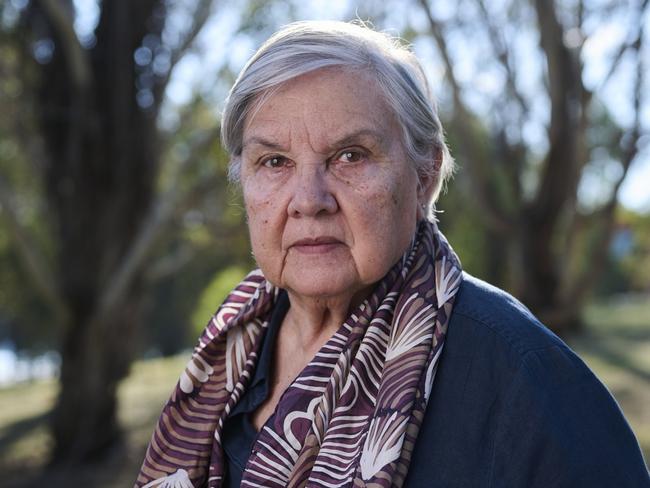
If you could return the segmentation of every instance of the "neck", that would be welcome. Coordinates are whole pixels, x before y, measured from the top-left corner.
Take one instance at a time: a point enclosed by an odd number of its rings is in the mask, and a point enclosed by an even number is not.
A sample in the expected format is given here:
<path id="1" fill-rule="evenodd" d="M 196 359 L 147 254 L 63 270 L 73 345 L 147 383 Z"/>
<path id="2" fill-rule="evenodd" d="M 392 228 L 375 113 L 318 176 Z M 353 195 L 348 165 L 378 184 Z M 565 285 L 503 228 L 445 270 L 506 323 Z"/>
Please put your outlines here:
<path id="1" fill-rule="evenodd" d="M 367 295 L 367 289 L 352 296 L 329 298 L 315 298 L 300 296 L 288 290 L 289 300 L 291 305 L 285 319 L 286 325 L 299 341 L 302 347 L 309 348 L 315 344 L 323 343 L 336 332 L 348 316 L 352 308 L 357 306 Z"/>

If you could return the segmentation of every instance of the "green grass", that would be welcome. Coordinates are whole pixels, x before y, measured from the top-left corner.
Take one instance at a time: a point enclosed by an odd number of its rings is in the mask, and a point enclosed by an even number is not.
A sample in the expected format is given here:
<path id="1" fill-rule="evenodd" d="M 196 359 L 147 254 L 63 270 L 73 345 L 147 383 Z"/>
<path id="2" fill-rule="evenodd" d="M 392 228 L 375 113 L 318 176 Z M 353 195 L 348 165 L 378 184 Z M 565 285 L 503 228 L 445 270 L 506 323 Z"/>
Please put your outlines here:
<path id="1" fill-rule="evenodd" d="M 650 297 L 639 297 L 632 299 L 617 299 L 588 306 L 584 314 L 587 326 L 583 334 L 569 339 L 570 344 L 608 387 L 619 403 L 641 444 L 646 460 L 650 459 Z M 126 434 L 126 449 L 118 453 L 101 466 L 91 466 L 76 473 L 74 481 L 48 474 L 48 486 L 90 486 L 102 488 L 132 486 L 155 422 L 189 356 L 185 354 L 177 357 L 137 362 L 119 390 L 120 406 L 119 417 Z M 51 441 L 46 425 L 47 413 L 54 403 L 57 391 L 56 383 L 52 381 L 39 381 L 0 390 L 0 479 L 3 486 L 33 486 L 32 482 L 43 466 Z"/>
<path id="2" fill-rule="evenodd" d="M 50 447 L 49 434 L 46 428 L 46 414 L 54 402 L 56 394 L 56 384 L 51 381 L 40 381 L 29 384 L 23 384 L 0 390 L 0 472 L 4 471 L 4 467 L 10 467 L 15 470 L 22 469 L 30 469 L 40 465 L 40 460 L 46 456 Z"/>
<path id="3" fill-rule="evenodd" d="M 583 334 L 567 341 L 604 383 L 616 399 L 637 436 L 646 460 L 650 460 L 650 297 L 646 296 L 616 297 L 608 301 L 589 305 L 584 312 L 584 319 L 587 326 Z"/>
<path id="4" fill-rule="evenodd" d="M 54 473 L 49 477 L 47 486 L 89 486 L 101 488 L 112 488 L 132 486 L 136 476 L 152 431 L 159 414 L 188 358 L 188 353 L 177 357 L 136 362 L 133 366 L 130 375 L 119 387 L 119 419 L 126 436 L 125 451 L 116 453 L 102 466 L 93 465 L 75 473 L 75 479 L 71 480 L 67 475 Z M 51 438 L 47 429 L 47 414 L 56 400 L 57 386 L 54 381 L 40 381 L 0 390 L 0 485 L 4 487 L 14 486 L 19 487 L 35 486 L 51 445 Z"/>

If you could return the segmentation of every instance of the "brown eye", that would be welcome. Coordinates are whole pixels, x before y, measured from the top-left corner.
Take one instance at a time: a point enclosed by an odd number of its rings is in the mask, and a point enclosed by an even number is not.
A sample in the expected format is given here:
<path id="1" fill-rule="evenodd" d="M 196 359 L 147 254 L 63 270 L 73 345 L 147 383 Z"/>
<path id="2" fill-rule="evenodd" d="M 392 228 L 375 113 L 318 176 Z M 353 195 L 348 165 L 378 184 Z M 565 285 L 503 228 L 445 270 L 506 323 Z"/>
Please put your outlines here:
<path id="1" fill-rule="evenodd" d="M 337 158 L 337 160 L 348 163 L 353 163 L 361 161 L 366 156 L 361 151 L 355 150 L 346 150 L 341 152 Z"/>
<path id="2" fill-rule="evenodd" d="M 286 164 L 286 158 L 285 158 L 281 156 L 273 156 L 268 158 L 262 162 L 263 166 L 272 169 L 280 168 Z"/>

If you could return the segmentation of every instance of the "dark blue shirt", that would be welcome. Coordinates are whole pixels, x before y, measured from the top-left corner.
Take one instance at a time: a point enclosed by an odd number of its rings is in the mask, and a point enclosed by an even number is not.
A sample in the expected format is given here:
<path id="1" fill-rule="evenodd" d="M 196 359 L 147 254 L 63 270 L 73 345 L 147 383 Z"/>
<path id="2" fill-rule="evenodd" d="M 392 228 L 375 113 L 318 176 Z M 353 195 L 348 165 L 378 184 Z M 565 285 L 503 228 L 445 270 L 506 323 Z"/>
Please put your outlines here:
<path id="1" fill-rule="evenodd" d="M 264 401 L 268 396 L 270 389 L 269 385 L 272 365 L 272 358 L 278 330 L 289 307 L 289 301 L 286 292 L 282 292 L 279 296 L 272 314 L 268 329 L 264 337 L 257 366 L 248 388 L 233 409 L 230 415 L 224 424 L 222 435 L 223 447 L 228 464 L 223 487 L 239 487 L 242 475 L 251 451 L 257 433 L 251 421 L 250 416 Z"/>
<path id="2" fill-rule="evenodd" d="M 506 293 L 465 274 L 453 310 L 433 389 L 416 444 L 405 484 L 406 488 L 447 487 L 650 487 L 650 478 L 637 442 L 612 396 L 577 356 L 559 339 L 546 328 L 522 305 Z M 223 440 L 228 466 L 225 487 L 238 487 L 256 434 L 249 415 L 260 406 L 268 395 L 272 357 L 277 331 L 289 306 L 286 294 L 282 294 L 264 341 L 258 365 L 249 388 L 224 425 Z"/>

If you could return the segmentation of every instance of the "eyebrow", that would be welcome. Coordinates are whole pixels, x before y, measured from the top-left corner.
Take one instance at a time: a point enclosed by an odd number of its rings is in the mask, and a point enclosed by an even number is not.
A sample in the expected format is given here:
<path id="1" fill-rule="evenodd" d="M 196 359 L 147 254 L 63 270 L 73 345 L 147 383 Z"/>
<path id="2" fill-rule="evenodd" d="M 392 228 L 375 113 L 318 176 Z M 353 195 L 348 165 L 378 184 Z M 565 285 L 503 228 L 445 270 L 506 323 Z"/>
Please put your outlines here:
<path id="1" fill-rule="evenodd" d="M 386 145 L 386 141 L 381 132 L 371 128 L 362 128 L 345 135 L 328 145 L 332 147 L 336 148 L 357 142 L 360 138 L 367 137 L 371 137 L 375 142 L 383 147 Z M 252 136 L 244 141 L 242 145 L 242 150 L 251 145 L 258 145 L 270 149 L 280 151 L 286 150 L 286 148 L 281 144 L 265 138 L 261 136 Z"/>
<path id="2" fill-rule="evenodd" d="M 339 147 L 351 144 L 359 140 L 360 138 L 370 136 L 374 141 L 374 142 L 384 147 L 386 143 L 386 137 L 380 132 L 374 129 L 370 128 L 363 128 L 346 135 L 334 142 L 331 146 Z"/>
<path id="3" fill-rule="evenodd" d="M 263 146 L 270 149 L 278 150 L 282 150 L 284 149 L 283 145 L 269 140 L 263 137 L 259 136 L 254 136 L 242 142 L 242 149 L 244 149 L 248 146 L 252 145 L 256 145 Z"/>

